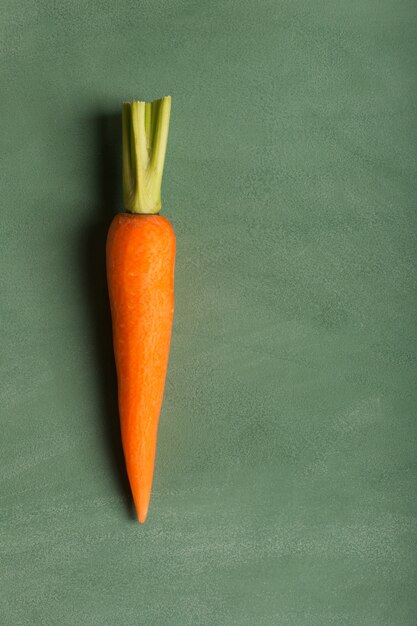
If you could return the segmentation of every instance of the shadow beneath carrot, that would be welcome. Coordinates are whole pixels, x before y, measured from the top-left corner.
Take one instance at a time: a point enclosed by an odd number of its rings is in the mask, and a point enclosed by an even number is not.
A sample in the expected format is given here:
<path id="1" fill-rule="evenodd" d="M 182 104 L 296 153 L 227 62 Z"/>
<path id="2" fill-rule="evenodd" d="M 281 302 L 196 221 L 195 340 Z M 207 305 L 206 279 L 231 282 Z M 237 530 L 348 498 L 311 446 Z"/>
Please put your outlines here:
<path id="1" fill-rule="evenodd" d="M 85 280 L 84 287 L 90 313 L 95 365 L 98 389 L 101 401 L 100 412 L 100 429 L 103 433 L 104 442 L 110 465 L 109 471 L 117 483 L 117 487 L 124 501 L 129 517 L 135 519 L 132 497 L 126 472 L 121 440 L 117 400 L 117 385 L 113 351 L 110 309 L 107 288 L 105 251 L 107 232 L 112 218 L 121 207 L 121 114 L 103 115 L 92 118 L 95 125 L 97 162 L 96 179 L 96 189 L 97 205 L 91 221 L 85 229 L 82 249 L 83 275 Z"/>

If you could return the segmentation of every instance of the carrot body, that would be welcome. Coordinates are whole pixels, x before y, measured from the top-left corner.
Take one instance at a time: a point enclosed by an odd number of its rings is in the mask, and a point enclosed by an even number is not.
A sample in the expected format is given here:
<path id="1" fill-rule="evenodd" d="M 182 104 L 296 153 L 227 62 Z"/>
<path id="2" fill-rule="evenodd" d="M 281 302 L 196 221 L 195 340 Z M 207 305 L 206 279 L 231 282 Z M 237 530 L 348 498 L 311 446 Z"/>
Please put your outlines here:
<path id="1" fill-rule="evenodd" d="M 169 221 L 163 215 L 125 214 L 115 215 L 109 230 L 106 249 L 108 286 L 112 318 L 114 351 L 117 372 L 119 409 L 123 447 L 128 476 L 139 521 L 143 523 L 147 516 L 153 476 L 159 416 L 162 402 L 168 361 L 174 306 L 175 233 Z"/>

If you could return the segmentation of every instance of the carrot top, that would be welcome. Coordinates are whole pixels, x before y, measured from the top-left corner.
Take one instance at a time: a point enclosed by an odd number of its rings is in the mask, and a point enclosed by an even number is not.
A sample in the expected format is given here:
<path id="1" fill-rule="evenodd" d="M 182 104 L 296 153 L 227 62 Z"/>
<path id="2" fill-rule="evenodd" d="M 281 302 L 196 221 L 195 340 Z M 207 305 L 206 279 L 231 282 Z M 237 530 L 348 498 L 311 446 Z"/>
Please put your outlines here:
<path id="1" fill-rule="evenodd" d="M 122 113 L 123 169 L 123 187 L 124 201 L 126 210 L 132 213 L 147 214 L 157 214 L 161 209 L 161 187 L 168 135 L 171 105 L 171 97 L 167 96 L 151 102 L 135 101 L 123 104 Z"/>

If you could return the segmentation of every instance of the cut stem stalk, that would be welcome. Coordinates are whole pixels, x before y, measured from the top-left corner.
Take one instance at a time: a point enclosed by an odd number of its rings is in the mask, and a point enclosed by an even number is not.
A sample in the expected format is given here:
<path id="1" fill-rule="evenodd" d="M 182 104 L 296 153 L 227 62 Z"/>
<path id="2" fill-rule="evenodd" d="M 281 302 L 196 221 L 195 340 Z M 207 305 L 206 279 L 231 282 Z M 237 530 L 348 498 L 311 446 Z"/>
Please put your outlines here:
<path id="1" fill-rule="evenodd" d="M 151 102 L 135 101 L 123 104 L 122 113 L 123 165 L 123 191 L 125 208 L 128 212 L 142 214 L 157 214 L 161 209 L 161 185 L 166 152 L 171 106 L 171 97 L 167 96 Z"/>

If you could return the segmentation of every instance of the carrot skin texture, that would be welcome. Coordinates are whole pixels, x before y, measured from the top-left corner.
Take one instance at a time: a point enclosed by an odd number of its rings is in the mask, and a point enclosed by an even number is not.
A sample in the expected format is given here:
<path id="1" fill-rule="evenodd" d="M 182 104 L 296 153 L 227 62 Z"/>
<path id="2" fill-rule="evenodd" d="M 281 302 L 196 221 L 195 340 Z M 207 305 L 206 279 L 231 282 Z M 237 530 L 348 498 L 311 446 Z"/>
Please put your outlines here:
<path id="1" fill-rule="evenodd" d="M 159 416 L 162 403 L 169 353 L 174 307 L 175 234 L 169 221 L 164 216 L 123 213 L 115 216 L 109 228 L 106 249 L 107 277 L 113 329 L 113 340 L 118 386 L 118 399 L 122 441 L 127 471 L 138 519 L 142 524 L 146 520 L 151 492 L 154 467 Z"/>

